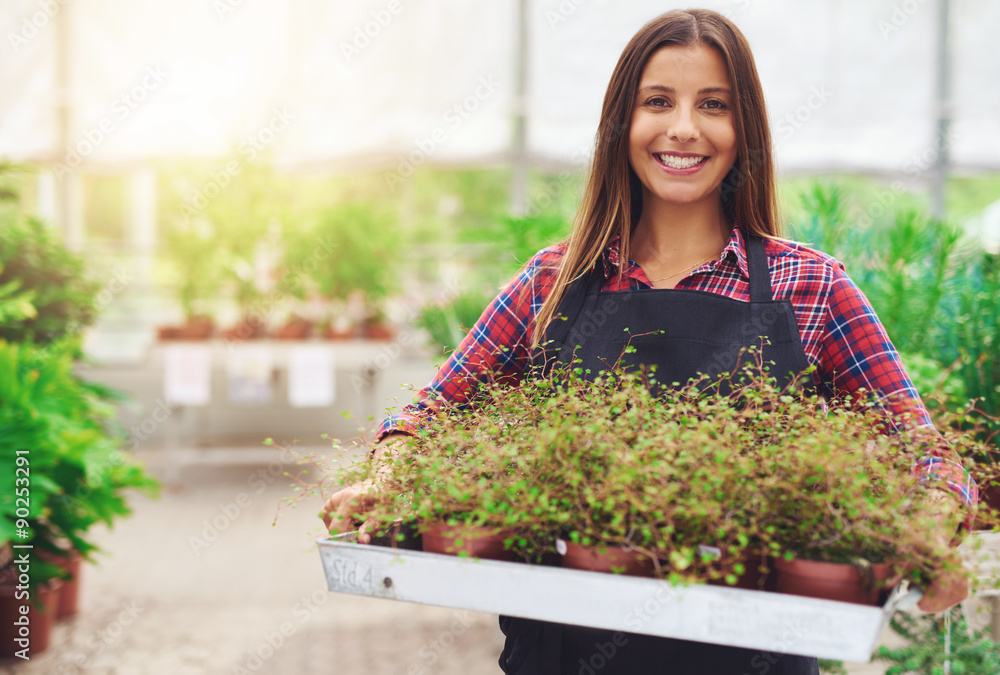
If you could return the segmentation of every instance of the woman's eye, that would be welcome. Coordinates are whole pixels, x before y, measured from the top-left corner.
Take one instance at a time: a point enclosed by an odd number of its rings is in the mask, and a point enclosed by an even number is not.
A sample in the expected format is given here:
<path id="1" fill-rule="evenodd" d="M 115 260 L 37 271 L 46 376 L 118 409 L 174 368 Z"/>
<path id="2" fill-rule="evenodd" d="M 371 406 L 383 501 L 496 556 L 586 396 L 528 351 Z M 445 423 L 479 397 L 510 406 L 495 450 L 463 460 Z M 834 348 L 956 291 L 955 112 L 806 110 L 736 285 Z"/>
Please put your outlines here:
<path id="1" fill-rule="evenodd" d="M 646 105 L 653 107 L 664 107 L 669 106 L 669 101 L 662 97 L 652 97 L 646 101 Z"/>
<path id="2" fill-rule="evenodd" d="M 716 99 L 710 99 L 703 104 L 708 108 L 715 110 L 725 110 L 728 106 L 723 101 Z"/>

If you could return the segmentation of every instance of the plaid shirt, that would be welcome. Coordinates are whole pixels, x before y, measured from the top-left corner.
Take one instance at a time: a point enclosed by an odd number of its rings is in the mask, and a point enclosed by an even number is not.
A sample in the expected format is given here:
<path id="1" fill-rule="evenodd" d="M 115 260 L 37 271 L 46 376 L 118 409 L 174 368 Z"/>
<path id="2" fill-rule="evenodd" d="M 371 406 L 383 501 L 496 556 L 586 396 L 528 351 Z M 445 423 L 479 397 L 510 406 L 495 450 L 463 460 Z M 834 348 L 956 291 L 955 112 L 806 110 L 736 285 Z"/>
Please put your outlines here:
<path id="1" fill-rule="evenodd" d="M 893 427 L 910 429 L 933 428 L 930 417 L 869 301 L 846 273 L 843 264 L 827 255 L 791 241 L 765 240 L 765 247 L 771 278 L 773 299 L 791 301 L 808 363 L 816 366 L 815 381 L 820 391 L 826 396 L 849 396 L 863 389 L 879 395 Z M 419 426 L 421 413 L 440 398 L 456 404 L 467 400 L 471 388 L 488 374 L 520 382 L 529 363 L 535 316 L 552 289 L 566 245 L 559 244 L 538 252 L 491 303 L 456 350 L 449 357 L 430 384 L 418 392 L 413 403 L 382 422 L 376 437 L 378 441 L 390 432 L 412 433 Z M 679 281 L 675 288 L 710 292 L 749 302 L 748 266 L 743 234 L 736 227 L 718 259 L 703 264 Z M 944 444 L 938 444 L 916 462 L 916 470 L 928 479 L 941 480 L 969 508 L 965 526 L 970 526 L 978 496 L 977 485 L 963 468 L 959 457 Z M 609 293 L 653 288 L 644 271 L 631 259 L 618 279 L 619 253 L 617 240 L 603 254 L 605 281 L 601 291 Z"/>

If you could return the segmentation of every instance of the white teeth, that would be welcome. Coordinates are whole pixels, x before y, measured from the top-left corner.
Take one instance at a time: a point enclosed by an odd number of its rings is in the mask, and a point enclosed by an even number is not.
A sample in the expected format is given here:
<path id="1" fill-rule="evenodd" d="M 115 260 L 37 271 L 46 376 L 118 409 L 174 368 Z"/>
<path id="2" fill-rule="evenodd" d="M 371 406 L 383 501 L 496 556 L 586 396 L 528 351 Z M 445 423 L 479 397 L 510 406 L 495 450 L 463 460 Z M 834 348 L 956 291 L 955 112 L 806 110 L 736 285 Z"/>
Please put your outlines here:
<path id="1" fill-rule="evenodd" d="M 660 162 L 669 167 L 677 169 L 683 169 L 691 167 L 702 162 L 707 157 L 679 157 L 671 155 L 661 154 L 656 156 L 660 161 Z"/>

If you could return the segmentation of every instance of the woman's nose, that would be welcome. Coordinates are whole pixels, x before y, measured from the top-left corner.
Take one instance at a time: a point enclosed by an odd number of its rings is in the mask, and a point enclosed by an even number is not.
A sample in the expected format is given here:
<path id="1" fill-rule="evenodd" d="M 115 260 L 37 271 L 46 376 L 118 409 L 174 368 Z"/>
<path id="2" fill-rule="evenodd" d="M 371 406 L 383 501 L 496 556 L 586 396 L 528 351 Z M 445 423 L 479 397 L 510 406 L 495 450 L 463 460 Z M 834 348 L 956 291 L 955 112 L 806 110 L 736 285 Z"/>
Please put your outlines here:
<path id="1" fill-rule="evenodd" d="M 700 133 L 698 128 L 695 114 L 693 110 L 687 106 L 679 105 L 675 110 L 668 118 L 668 125 L 666 131 L 666 135 L 672 140 L 682 143 L 698 139 Z"/>

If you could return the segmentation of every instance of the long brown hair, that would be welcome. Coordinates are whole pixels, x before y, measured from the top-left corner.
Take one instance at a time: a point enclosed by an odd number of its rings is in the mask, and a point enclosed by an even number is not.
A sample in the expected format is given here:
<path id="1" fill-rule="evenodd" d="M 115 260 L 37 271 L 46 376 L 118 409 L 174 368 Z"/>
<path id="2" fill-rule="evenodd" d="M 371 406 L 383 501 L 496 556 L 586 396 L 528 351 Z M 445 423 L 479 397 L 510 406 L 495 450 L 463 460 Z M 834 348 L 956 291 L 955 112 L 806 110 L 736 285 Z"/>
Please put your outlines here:
<path id="1" fill-rule="evenodd" d="M 636 94 L 644 68 L 653 54 L 661 47 L 705 45 L 716 49 L 724 61 L 733 92 L 737 159 L 720 186 L 725 213 L 746 232 L 764 237 L 780 237 L 780 226 L 778 222 L 771 140 L 762 88 L 748 42 L 739 29 L 721 14 L 707 9 L 669 11 L 647 23 L 631 40 L 624 50 L 612 74 L 604 99 L 596 139 L 596 147 L 583 197 L 566 244 L 567 249 L 551 292 L 536 316 L 532 346 L 538 346 L 555 315 L 569 285 L 598 262 L 602 252 L 616 235 L 620 240 L 620 275 L 626 261 L 630 260 L 630 232 L 642 211 L 642 186 L 629 162 L 629 135 Z"/>

